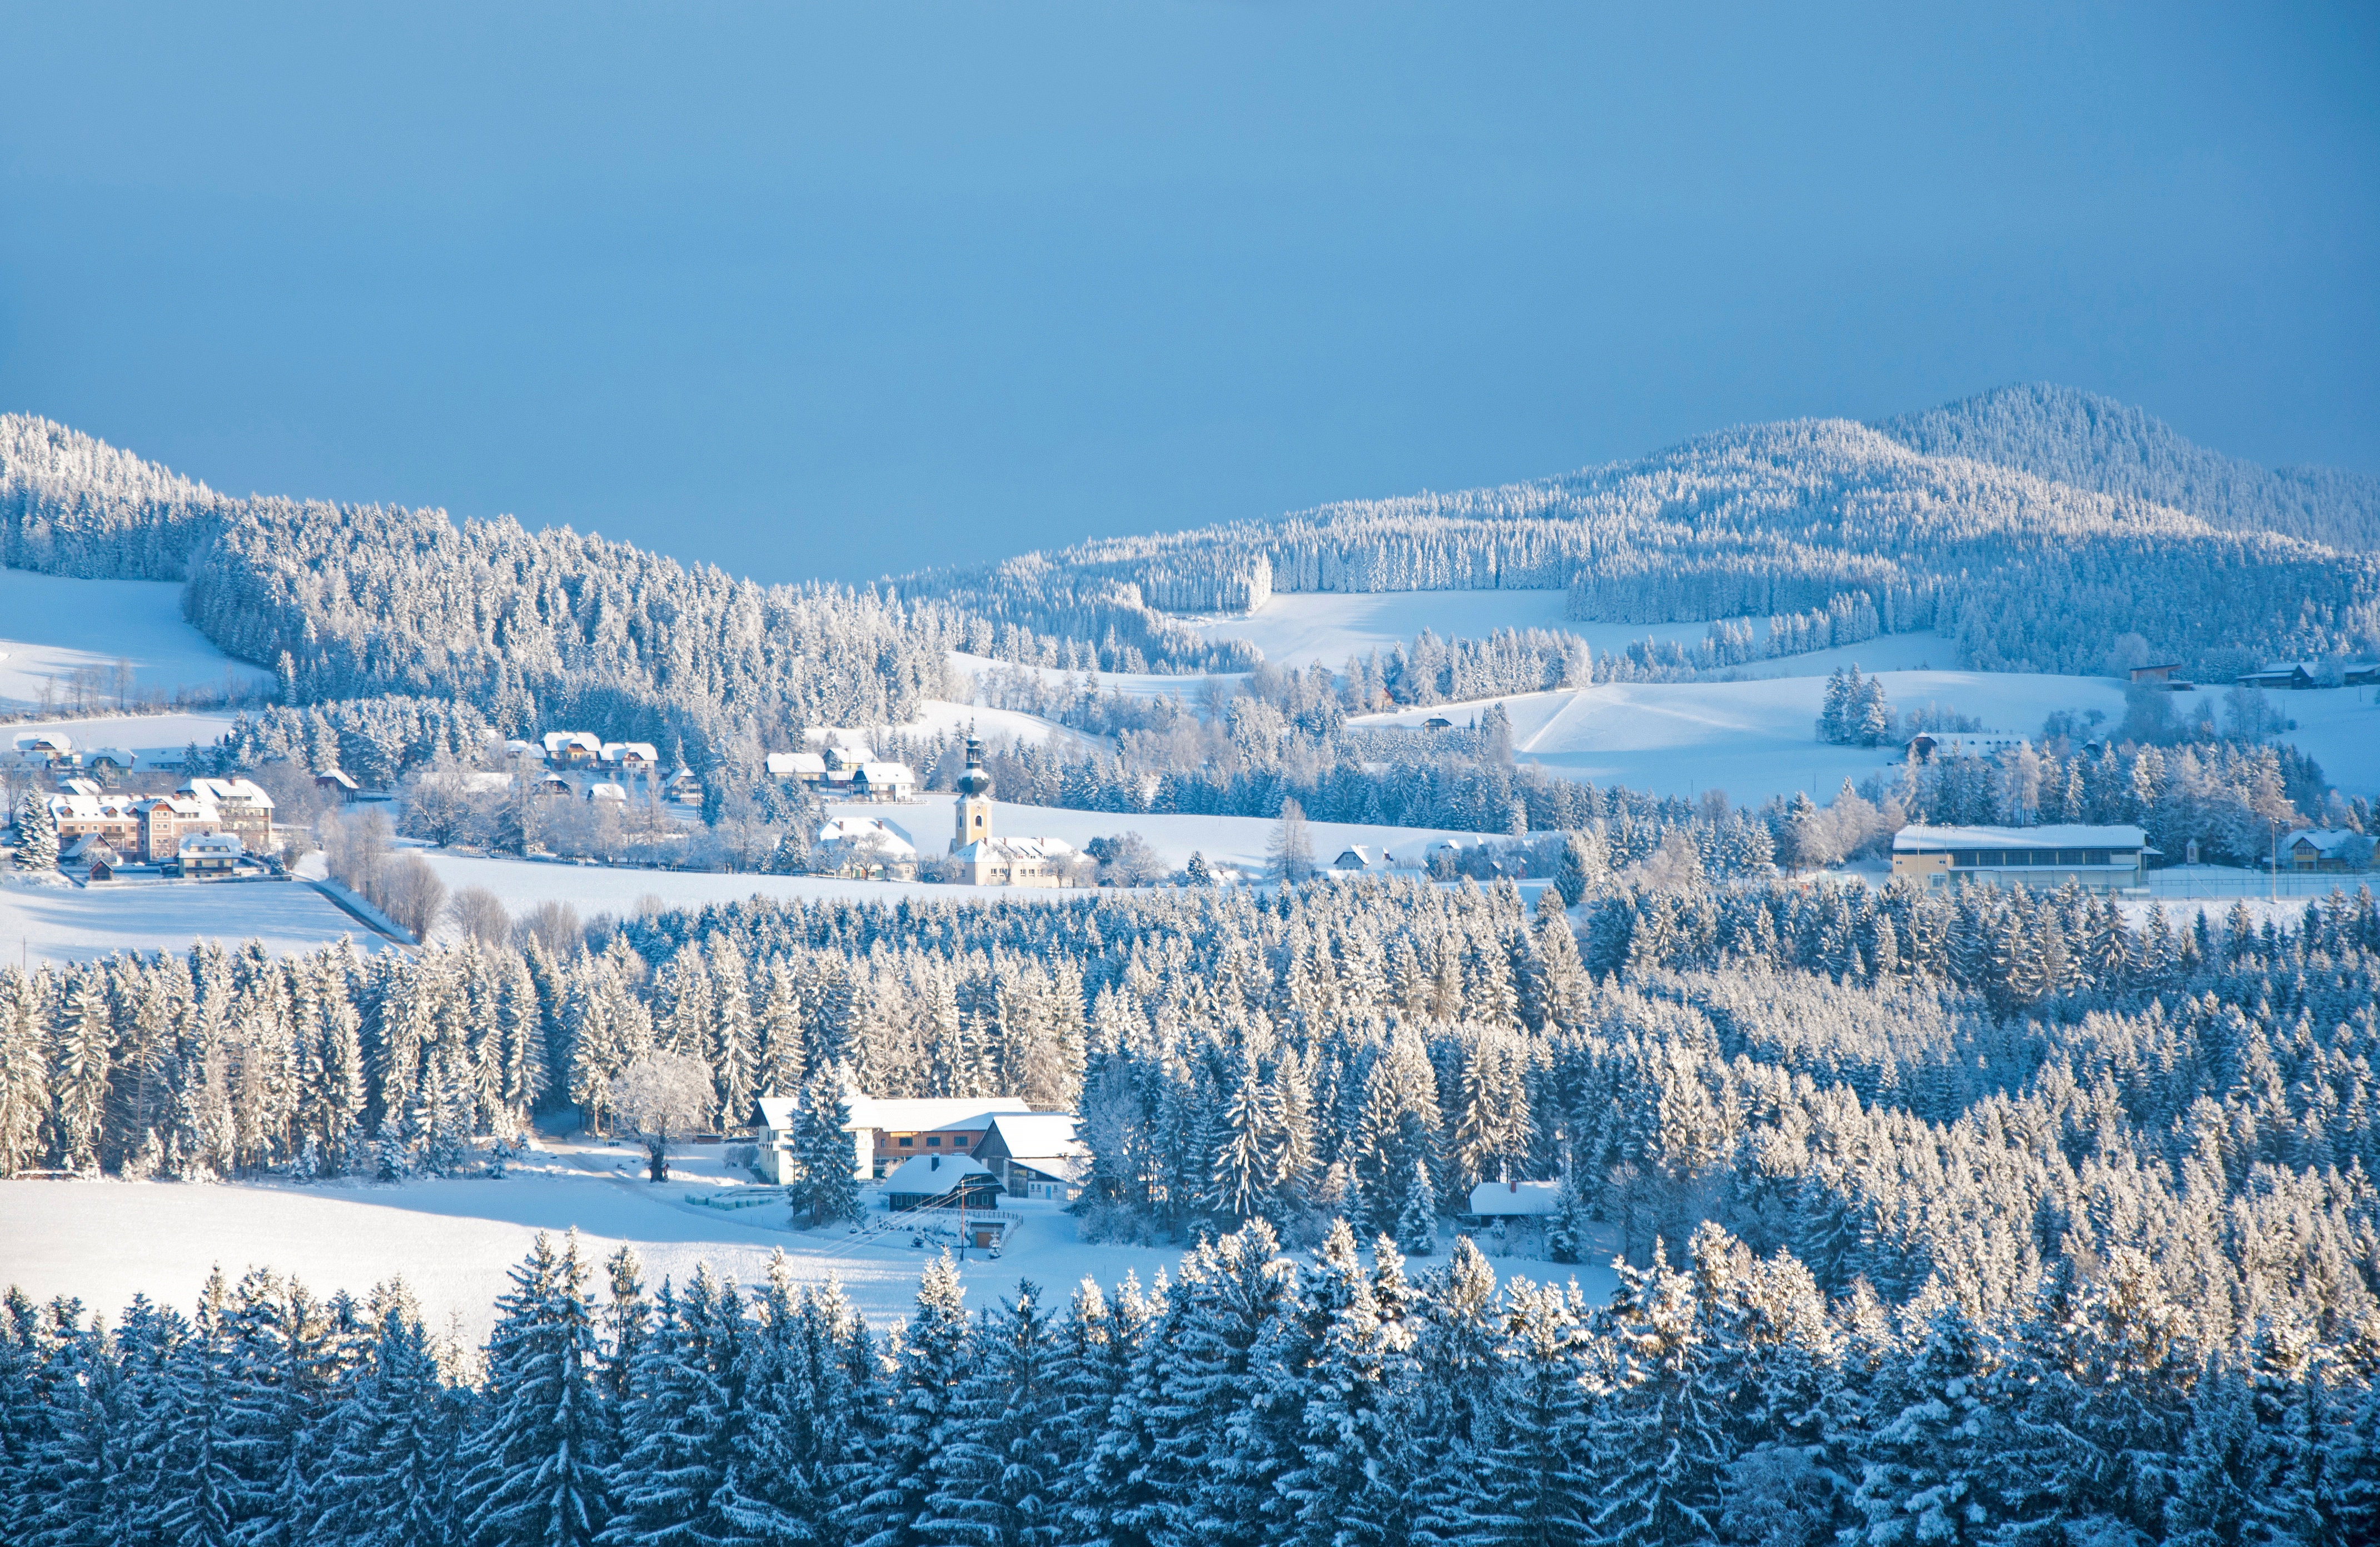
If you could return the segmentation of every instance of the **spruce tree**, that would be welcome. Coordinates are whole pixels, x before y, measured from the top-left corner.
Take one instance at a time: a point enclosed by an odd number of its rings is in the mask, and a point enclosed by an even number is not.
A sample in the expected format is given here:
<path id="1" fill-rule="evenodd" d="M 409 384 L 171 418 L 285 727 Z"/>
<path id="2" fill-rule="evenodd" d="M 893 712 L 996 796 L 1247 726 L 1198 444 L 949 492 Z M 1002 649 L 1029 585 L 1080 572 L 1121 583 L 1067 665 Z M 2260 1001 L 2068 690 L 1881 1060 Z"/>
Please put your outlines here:
<path id="1" fill-rule="evenodd" d="M 1398 1247 L 1410 1255 L 1425 1257 L 1435 1255 L 1438 1233 L 1436 1199 L 1426 1161 L 1415 1159 L 1397 1221 L 1396 1237 Z"/>
<path id="2" fill-rule="evenodd" d="M 509 1275 L 514 1287 L 498 1300 L 499 1319 L 487 1348 L 487 1381 L 480 1423 L 457 1455 L 466 1473 L 459 1503 L 465 1532 L 491 1547 L 592 1547 L 612 1512 L 604 1477 L 611 1435 L 601 1407 L 594 1311 L 587 1297 L 588 1270 L 574 1229 L 558 1255 L 549 1236 L 540 1233 L 528 1257 Z"/>
<path id="3" fill-rule="evenodd" d="M 856 1176 L 854 1140 L 848 1129 L 852 1118 L 838 1069 L 822 1064 L 811 1077 L 795 1117 L 794 1159 L 799 1178 L 789 1188 L 795 1217 L 807 1215 L 812 1227 L 827 1221 L 857 1220 L 863 1212 Z"/>
<path id="4" fill-rule="evenodd" d="M 38 875 L 56 870 L 59 861 L 59 845 L 55 821 L 46 802 L 35 792 L 29 789 L 19 803 L 16 816 L 17 840 L 13 863 L 18 870 Z"/>
<path id="5" fill-rule="evenodd" d="M 927 1265 L 917 1293 L 916 1315 L 897 1332 L 892 1349 L 891 1409 L 882 1450 L 846 1518 L 852 1547 L 926 1547 L 943 1540 L 925 1528 L 936 1482 L 935 1459 L 944 1440 L 957 1390 L 968 1371 L 969 1331 L 957 1270 L 946 1252 Z"/>
<path id="6" fill-rule="evenodd" d="M 1059 1541 L 1064 1486 L 1063 1391 L 1060 1384 L 1061 1356 L 1031 1282 L 1020 1282 L 1015 1297 L 980 1323 L 972 1339 L 969 1369 L 952 1396 L 946 1427 L 933 1460 L 934 1483 L 919 1529 L 936 1541 L 983 1547 L 1039 1547 Z"/>

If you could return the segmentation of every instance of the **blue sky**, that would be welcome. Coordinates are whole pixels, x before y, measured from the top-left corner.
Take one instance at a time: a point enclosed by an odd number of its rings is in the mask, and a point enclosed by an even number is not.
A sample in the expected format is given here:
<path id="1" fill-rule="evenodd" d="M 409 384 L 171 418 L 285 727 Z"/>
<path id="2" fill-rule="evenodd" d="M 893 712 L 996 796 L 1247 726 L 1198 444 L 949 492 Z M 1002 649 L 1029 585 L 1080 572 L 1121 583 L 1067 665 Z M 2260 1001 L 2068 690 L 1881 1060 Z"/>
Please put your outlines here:
<path id="1" fill-rule="evenodd" d="M 1497 482 L 1638 453 L 1728 423 L 1804 415 L 1882 416 L 2018 380 L 2054 379 L 2140 403 L 2199 441 L 2255 460 L 2380 467 L 2380 27 L 2370 6 L 1681 6 L 1099 4 L 112 7 L 0 5 L 10 63 L 0 100 L 0 405 L 61 419 L 229 489 L 412 502 L 597 530 L 771 580 L 864 577 L 1113 533 L 1273 514 L 1327 499 Z"/>

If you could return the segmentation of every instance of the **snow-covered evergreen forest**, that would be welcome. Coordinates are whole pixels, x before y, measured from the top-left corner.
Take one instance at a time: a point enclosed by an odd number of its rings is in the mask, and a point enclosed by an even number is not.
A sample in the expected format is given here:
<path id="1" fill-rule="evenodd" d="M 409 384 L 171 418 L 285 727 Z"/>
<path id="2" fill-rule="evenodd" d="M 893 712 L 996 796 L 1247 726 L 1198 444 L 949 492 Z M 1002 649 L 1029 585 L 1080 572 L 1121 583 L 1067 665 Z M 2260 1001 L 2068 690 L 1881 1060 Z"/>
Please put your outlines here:
<path id="1" fill-rule="evenodd" d="M 565 957 L 546 944 L 285 961 L 210 949 L 0 983 L 6 1158 L 168 1173 L 476 1166 L 539 1104 L 601 1101 L 604 1072 L 655 1048 L 708 1062 L 722 1100 L 831 1068 L 894 1092 L 1014 1091 L 1081 1108 L 1094 1153 L 1085 1224 L 1195 1242 L 1171 1282 L 1055 1297 L 1019 1287 L 972 1316 L 935 1270 L 907 1326 L 880 1340 L 829 1292 L 647 1283 L 550 1244 L 523 1264 L 485 1350 L 438 1345 L 393 1288 L 322 1300 L 263 1275 L 212 1287 L 193 1316 L 142 1301 L 103 1327 L 75 1306 L 13 1305 L 0 1380 L 8 1541 L 244 1540 L 248 1530 L 374 1541 L 660 1540 L 941 1541 L 1160 1541 L 1327 1540 L 1356 1521 L 1381 1541 L 1819 1541 L 1840 1529 L 1957 1539 L 2352 1541 L 2372 1521 L 2380 1126 L 2373 1086 L 2380 912 L 2367 894 L 2311 906 L 2298 925 L 2125 928 L 2111 905 L 2079 896 L 1624 885 L 1579 855 L 1567 876 L 1587 925 L 1497 888 L 1362 880 L 1256 895 L 1196 888 L 1051 908 L 747 904 L 642 918 Z M 1631 1263 L 1610 1304 L 1494 1275 L 1439 1226 L 1475 1180 L 1558 1178 L 1557 1249 L 1613 1240 Z"/>

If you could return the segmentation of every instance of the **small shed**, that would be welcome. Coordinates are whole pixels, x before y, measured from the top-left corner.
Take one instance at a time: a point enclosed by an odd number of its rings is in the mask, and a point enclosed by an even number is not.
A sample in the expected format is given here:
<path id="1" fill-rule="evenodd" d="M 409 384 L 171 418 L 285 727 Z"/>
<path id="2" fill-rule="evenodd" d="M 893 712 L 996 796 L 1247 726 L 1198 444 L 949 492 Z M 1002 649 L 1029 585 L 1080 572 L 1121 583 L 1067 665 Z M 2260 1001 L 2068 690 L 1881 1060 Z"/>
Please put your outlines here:
<path id="1" fill-rule="evenodd" d="M 589 785 L 586 796 L 589 802 L 625 804 L 627 799 L 627 792 L 622 785 L 610 781 L 599 781 Z"/>
<path id="2" fill-rule="evenodd" d="M 353 778 L 338 768 L 333 767 L 317 772 L 314 776 L 314 783 L 317 789 L 336 798 L 344 804 L 352 804 L 360 793 L 360 787 Z"/>
<path id="3" fill-rule="evenodd" d="M 970 1158 L 955 1154 L 920 1154 L 900 1164 L 883 1182 L 889 1209 L 897 1212 L 918 1208 L 986 1209 L 992 1207 L 1002 1190 L 999 1178 L 988 1167 Z"/>

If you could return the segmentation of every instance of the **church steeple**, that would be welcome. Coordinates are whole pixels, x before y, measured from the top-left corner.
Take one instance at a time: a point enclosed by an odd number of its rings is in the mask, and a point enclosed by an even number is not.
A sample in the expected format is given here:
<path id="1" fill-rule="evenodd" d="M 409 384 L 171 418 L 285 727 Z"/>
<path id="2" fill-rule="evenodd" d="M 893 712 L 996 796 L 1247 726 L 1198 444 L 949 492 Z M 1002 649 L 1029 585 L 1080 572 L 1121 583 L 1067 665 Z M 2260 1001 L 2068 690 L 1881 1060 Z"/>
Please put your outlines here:
<path id="1" fill-rule="evenodd" d="M 965 767 L 956 782 L 955 829 L 951 850 L 954 853 L 971 844 L 992 837 L 990 796 L 994 782 L 981 763 L 981 745 L 971 722 L 965 744 Z"/>

